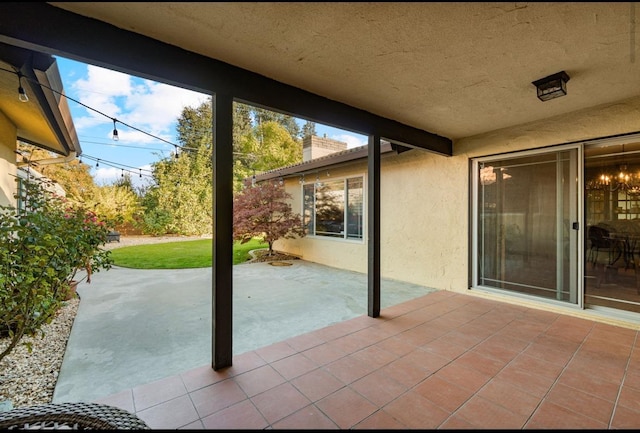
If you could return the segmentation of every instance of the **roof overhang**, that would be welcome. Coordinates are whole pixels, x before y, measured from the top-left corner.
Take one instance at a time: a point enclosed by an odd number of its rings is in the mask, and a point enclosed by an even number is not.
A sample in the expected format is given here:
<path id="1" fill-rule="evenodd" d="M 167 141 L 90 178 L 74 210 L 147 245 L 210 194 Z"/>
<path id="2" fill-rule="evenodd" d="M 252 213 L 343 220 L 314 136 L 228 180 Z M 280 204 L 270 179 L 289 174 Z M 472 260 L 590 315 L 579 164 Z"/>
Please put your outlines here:
<path id="1" fill-rule="evenodd" d="M 275 179 L 297 176 L 316 172 L 335 167 L 340 166 L 360 160 L 366 161 L 368 154 L 368 146 L 361 146 L 338 152 L 308 161 L 268 171 L 255 176 L 256 182 L 260 182 Z M 398 154 L 411 149 L 406 147 L 385 141 L 381 143 L 380 150 L 381 155 L 390 154 Z"/>
<path id="2" fill-rule="evenodd" d="M 63 95 L 63 87 L 56 61 L 52 56 L 6 44 L 0 42 L 0 110 L 16 127 L 18 140 L 66 157 L 81 155 L 81 149 L 66 98 Z M 29 99 L 26 103 L 18 100 L 18 88 L 21 83 Z M 18 73 L 22 75 L 20 83 Z"/>

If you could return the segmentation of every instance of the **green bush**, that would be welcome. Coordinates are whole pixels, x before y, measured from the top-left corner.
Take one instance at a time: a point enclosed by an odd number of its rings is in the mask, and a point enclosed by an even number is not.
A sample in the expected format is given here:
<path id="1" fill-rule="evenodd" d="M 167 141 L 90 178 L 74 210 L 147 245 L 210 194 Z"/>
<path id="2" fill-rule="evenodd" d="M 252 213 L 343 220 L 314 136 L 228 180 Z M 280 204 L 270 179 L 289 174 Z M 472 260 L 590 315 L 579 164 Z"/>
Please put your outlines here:
<path id="1" fill-rule="evenodd" d="M 74 279 L 78 270 L 86 269 L 88 283 L 92 272 L 111 268 L 110 252 L 99 248 L 106 243 L 108 230 L 107 224 L 82 206 L 68 202 L 65 198 L 52 193 L 46 182 L 27 180 L 24 184 L 26 194 L 21 198 L 24 207 L 0 206 L 0 294 L 0 335 L 9 337 L 6 347 L 0 347 L 0 360 L 10 353 L 24 335 L 35 336 L 44 323 L 49 323 L 66 297 L 70 281 Z"/>

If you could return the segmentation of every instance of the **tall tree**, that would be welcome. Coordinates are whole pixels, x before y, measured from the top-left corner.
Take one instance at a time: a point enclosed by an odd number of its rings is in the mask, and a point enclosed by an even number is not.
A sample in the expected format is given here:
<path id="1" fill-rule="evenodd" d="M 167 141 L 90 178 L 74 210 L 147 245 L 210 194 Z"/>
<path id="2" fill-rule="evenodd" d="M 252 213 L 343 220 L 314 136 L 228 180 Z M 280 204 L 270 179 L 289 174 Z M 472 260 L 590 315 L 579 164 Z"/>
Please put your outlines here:
<path id="1" fill-rule="evenodd" d="M 316 135 L 316 126 L 315 122 L 310 121 L 306 121 L 302 129 L 302 137 L 305 138 Z"/>

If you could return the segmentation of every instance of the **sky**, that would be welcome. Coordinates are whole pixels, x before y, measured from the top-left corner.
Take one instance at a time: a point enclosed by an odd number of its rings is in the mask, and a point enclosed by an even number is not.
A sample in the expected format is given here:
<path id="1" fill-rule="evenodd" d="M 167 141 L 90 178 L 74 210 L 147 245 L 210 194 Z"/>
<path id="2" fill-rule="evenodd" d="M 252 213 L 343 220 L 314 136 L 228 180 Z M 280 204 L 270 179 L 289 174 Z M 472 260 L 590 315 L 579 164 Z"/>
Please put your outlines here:
<path id="1" fill-rule="evenodd" d="M 135 186 L 144 185 L 150 181 L 151 163 L 172 155 L 179 144 L 176 132 L 177 120 L 185 106 L 197 107 L 207 99 L 207 95 L 55 56 L 70 110 L 82 150 L 80 161 L 91 166 L 91 173 L 98 186 L 111 184 L 124 174 L 129 174 Z M 349 148 L 367 144 L 367 137 L 316 123 L 316 135 L 346 142 Z M 119 140 L 113 141 L 114 120 Z M 305 121 L 299 120 L 301 127 Z"/>

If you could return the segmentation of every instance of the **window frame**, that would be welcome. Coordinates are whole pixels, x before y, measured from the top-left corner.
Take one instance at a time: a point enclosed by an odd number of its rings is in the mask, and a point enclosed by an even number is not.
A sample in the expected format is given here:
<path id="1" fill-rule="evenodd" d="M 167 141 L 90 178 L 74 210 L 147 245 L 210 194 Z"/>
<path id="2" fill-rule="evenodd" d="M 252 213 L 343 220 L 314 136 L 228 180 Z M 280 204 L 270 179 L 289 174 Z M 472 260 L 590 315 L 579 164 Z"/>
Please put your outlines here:
<path id="1" fill-rule="evenodd" d="M 302 181 L 300 186 L 301 196 L 301 202 L 303 221 L 303 227 L 307 232 L 306 236 L 317 239 L 331 240 L 347 242 L 364 243 L 366 231 L 365 225 L 366 219 L 366 178 L 364 173 L 359 173 L 354 175 L 342 176 L 321 181 L 306 182 Z M 322 234 L 317 234 L 316 227 L 317 229 L 317 183 L 330 182 L 335 182 L 342 181 L 342 195 L 343 199 L 341 204 L 343 208 L 343 216 L 342 220 L 343 228 L 339 236 L 334 236 Z M 361 180 L 361 198 L 360 221 L 360 237 L 349 237 L 348 230 L 344 230 L 344 224 L 348 221 L 349 215 L 348 209 L 349 191 L 348 187 L 349 180 Z M 306 215 L 309 203 L 306 199 L 305 191 L 309 186 L 313 186 L 313 198 L 310 215 Z M 308 222 L 306 218 L 311 218 Z M 308 230 L 311 226 L 312 231 Z"/>

